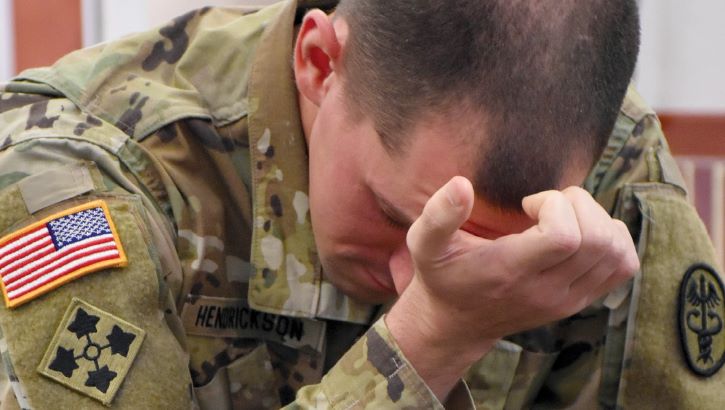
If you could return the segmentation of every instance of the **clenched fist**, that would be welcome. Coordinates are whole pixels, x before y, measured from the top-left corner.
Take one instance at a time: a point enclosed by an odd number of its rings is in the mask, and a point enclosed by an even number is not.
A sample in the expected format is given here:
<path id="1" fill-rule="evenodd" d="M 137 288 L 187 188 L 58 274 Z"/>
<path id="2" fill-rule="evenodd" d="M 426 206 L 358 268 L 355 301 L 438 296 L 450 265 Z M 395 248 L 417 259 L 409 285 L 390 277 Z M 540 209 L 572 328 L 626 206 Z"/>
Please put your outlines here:
<path id="1" fill-rule="evenodd" d="M 536 224 L 525 231 L 491 240 L 478 237 L 460 229 L 471 213 L 474 197 L 472 184 L 464 177 L 454 177 L 428 200 L 422 213 L 409 230 L 407 242 L 414 268 L 412 278 L 396 279 L 400 288 L 405 288 L 385 320 L 401 348 L 418 372 L 439 397 L 443 397 L 469 365 L 486 353 L 499 338 L 575 314 L 632 276 L 640 267 L 632 239 L 625 225 L 612 217 L 582 188 L 572 187 L 559 191 L 546 191 L 524 198 L 523 210 Z"/>

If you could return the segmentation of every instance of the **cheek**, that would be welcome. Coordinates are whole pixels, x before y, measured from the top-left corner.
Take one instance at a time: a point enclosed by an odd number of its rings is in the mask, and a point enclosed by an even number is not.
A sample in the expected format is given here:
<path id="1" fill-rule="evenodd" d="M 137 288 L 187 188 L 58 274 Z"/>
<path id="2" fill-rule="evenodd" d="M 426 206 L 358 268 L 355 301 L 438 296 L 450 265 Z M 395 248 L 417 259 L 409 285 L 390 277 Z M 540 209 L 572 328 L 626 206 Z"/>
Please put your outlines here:
<path id="1" fill-rule="evenodd" d="M 320 169 L 310 183 L 310 210 L 316 235 L 322 235 L 316 240 L 321 241 L 335 240 L 348 244 L 358 244 L 376 248 L 387 248 L 405 241 L 405 232 L 392 227 L 387 223 L 372 194 L 349 168 L 340 167 L 338 173 L 333 169 Z"/>
<path id="2" fill-rule="evenodd" d="M 341 195 L 337 201 L 327 202 L 313 212 L 313 227 L 316 241 L 320 250 L 328 255 L 345 255 L 352 258 L 364 260 L 373 268 L 387 270 L 390 257 L 395 250 L 405 243 L 406 232 L 391 227 L 385 222 L 376 206 L 369 204 L 365 196 Z"/>
<path id="3" fill-rule="evenodd" d="M 310 187 L 310 210 L 314 225 L 323 220 L 327 221 L 326 224 L 345 223 L 346 215 L 354 211 L 355 199 L 359 194 L 357 192 L 359 183 L 355 177 L 355 172 L 348 161 L 347 165 L 339 155 L 310 152 Z"/>

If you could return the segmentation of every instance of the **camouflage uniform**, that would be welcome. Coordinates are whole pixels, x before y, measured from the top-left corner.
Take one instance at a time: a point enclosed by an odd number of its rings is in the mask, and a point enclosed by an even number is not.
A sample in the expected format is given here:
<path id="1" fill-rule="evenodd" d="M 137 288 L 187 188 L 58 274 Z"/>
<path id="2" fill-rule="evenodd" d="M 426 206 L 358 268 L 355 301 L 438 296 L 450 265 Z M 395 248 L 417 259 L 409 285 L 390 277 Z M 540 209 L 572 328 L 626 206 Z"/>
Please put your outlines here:
<path id="1" fill-rule="evenodd" d="M 690 289 L 685 274 L 692 268 L 715 265 L 715 254 L 704 227 L 693 207 L 687 203 L 683 180 L 671 155 L 656 115 L 631 87 L 627 93 L 607 146 L 585 181 L 584 186 L 604 208 L 627 224 L 637 246 L 642 266 L 635 279 L 576 315 L 553 324 L 508 337 L 469 370 L 466 378 L 479 408 L 490 409 L 540 408 L 611 409 L 724 409 L 725 399 L 721 390 L 725 382 L 725 372 L 717 372 L 725 357 L 725 333 L 712 334 L 711 359 L 698 362 L 714 372 L 708 376 L 695 373 L 686 356 L 696 356 L 703 351 L 696 345 L 699 338 L 692 329 L 679 329 L 687 323 L 680 317 L 693 307 L 680 288 Z M 723 292 L 717 273 L 712 274 L 714 299 L 722 298 Z M 722 303 L 713 301 L 712 315 L 722 318 L 725 313 Z"/>
<path id="2" fill-rule="evenodd" d="M 284 2 L 250 15 L 242 9 L 203 9 L 183 15 L 162 28 L 70 54 L 51 67 L 29 70 L 4 87 L 0 100 L 0 235 L 12 235 L 76 206 L 103 200 L 129 262 L 85 274 L 15 308 L 0 308 L 1 350 L 6 378 L 0 409 L 23 408 L 201 408 L 205 409 L 302 407 L 337 408 L 442 407 L 397 347 L 381 318 L 380 307 L 363 305 L 346 297 L 322 277 L 310 224 L 307 193 L 307 159 L 290 64 L 295 21 L 303 7 L 328 2 Z M 471 407 L 471 397 L 480 408 L 651 406 L 655 397 L 666 397 L 682 406 L 722 407 L 713 384 L 722 382 L 722 372 L 706 380 L 690 373 L 677 348 L 674 306 L 682 273 L 693 263 L 714 260 L 703 227 L 684 199 L 684 191 L 654 116 L 631 90 L 626 99 L 607 149 L 585 184 L 605 207 L 627 221 L 638 241 L 644 268 L 636 280 L 578 315 L 543 328 L 510 337 L 469 370 L 467 385 L 459 383 L 446 404 L 450 408 Z M 715 334 L 710 347 L 716 359 L 723 353 L 723 334 Z M 686 247 L 659 243 L 673 236 L 688 237 Z M 650 323 L 649 315 L 664 318 Z"/>

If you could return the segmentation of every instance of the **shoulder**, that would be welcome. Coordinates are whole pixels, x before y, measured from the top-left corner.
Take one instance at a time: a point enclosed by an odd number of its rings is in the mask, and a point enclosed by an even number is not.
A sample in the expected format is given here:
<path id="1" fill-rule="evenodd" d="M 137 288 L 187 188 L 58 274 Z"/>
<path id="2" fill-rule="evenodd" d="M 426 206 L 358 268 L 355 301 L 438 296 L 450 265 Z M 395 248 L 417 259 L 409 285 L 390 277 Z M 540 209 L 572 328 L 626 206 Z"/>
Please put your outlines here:
<path id="1" fill-rule="evenodd" d="M 226 125 L 248 114 L 249 108 L 247 93 L 252 63 L 260 39 L 270 21 L 278 16 L 281 6 L 272 6 L 253 13 L 244 8 L 203 8 L 186 13 L 157 28 L 68 54 L 52 66 L 27 70 L 21 73 L 16 80 L 26 80 L 51 86 L 84 111 L 92 114 L 115 126 L 135 139 L 141 139 L 175 120 L 192 117 L 210 120 L 216 125 Z"/>
<path id="2" fill-rule="evenodd" d="M 684 189 L 684 184 L 670 151 L 659 121 L 654 111 L 631 85 L 626 94 L 606 146 L 584 182 L 584 187 L 609 211 L 613 210 L 619 190 L 627 184 L 649 182 L 659 182 L 668 183 Z"/>

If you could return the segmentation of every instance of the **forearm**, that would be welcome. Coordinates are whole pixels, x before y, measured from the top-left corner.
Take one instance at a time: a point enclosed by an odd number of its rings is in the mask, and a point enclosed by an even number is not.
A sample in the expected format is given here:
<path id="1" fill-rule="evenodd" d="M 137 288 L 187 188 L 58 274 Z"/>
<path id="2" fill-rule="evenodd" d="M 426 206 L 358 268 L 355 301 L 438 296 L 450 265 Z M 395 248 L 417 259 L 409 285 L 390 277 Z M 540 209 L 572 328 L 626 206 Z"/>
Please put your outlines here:
<path id="1" fill-rule="evenodd" d="M 445 320 L 445 312 L 430 312 L 430 304 L 424 303 L 414 303 L 412 299 L 415 291 L 411 288 L 401 296 L 400 300 L 391 309 L 385 318 L 386 325 L 397 344 L 417 373 L 440 401 L 444 402 L 451 391 L 462 378 L 468 367 L 488 352 L 496 342 L 495 340 L 482 340 L 472 344 L 460 338 L 451 339 L 451 334 L 436 331 L 442 327 L 436 325 L 436 319 Z"/>
<path id="2" fill-rule="evenodd" d="M 401 351 L 386 325 L 384 320 L 380 318 L 362 338 L 351 347 L 348 351 L 324 377 L 319 384 L 304 387 L 298 393 L 295 401 L 288 408 L 305 408 L 316 407 L 347 408 L 358 406 L 373 408 L 428 408 L 442 409 L 443 406 Z M 459 387 L 449 398 L 455 402 L 455 408 L 474 408 L 469 393 L 459 378 L 453 383 L 460 382 Z"/>

